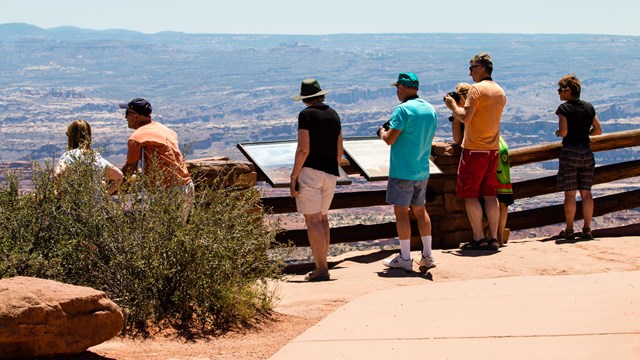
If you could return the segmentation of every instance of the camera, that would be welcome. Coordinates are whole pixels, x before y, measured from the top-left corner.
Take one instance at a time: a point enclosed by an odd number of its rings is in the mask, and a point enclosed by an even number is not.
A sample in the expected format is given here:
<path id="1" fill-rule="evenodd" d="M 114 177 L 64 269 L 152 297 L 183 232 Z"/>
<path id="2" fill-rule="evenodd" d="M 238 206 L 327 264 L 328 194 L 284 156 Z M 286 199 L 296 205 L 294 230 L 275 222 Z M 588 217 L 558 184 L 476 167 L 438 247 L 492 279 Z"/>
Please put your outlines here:
<path id="1" fill-rule="evenodd" d="M 449 116 L 448 118 L 449 122 L 453 122 L 455 118 L 453 117 L 455 116 Z"/>
<path id="2" fill-rule="evenodd" d="M 459 102 L 461 98 L 459 93 L 455 91 L 447 93 L 447 95 L 451 96 L 457 104 Z M 444 98 L 443 96 L 443 101 L 445 101 L 446 95 Z"/>
<path id="3" fill-rule="evenodd" d="M 391 121 L 386 121 L 376 132 L 376 134 L 379 138 L 380 136 L 381 128 L 383 128 L 388 131 L 389 130 L 390 122 Z"/>

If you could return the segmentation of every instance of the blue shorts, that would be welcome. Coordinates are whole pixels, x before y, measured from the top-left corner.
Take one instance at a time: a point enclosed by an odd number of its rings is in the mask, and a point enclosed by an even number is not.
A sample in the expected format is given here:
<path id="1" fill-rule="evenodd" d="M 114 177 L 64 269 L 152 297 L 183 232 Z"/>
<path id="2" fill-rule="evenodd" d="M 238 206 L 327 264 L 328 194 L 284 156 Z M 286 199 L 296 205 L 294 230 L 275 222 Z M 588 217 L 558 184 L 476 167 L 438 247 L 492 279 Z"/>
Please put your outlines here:
<path id="1" fill-rule="evenodd" d="M 387 185 L 386 200 L 387 204 L 407 207 L 410 206 L 421 206 L 425 205 L 427 182 L 428 184 L 428 178 L 421 180 L 405 180 L 389 177 Z"/>

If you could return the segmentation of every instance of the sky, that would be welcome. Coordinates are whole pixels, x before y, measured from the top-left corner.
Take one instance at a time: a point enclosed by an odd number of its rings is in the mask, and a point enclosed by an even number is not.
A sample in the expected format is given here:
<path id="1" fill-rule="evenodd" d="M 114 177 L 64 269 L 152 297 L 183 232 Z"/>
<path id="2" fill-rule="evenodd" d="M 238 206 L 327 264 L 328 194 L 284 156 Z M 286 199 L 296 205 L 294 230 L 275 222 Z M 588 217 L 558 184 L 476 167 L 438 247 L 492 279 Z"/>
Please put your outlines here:
<path id="1" fill-rule="evenodd" d="M 638 0 L 495 0 L 427 0 L 409 1 L 387 0 L 325 0 L 321 1 L 263 0 L 91 0 L 0 0 L 0 23 L 26 23 L 45 28 L 49 28 L 67 25 L 97 30 L 112 29 L 126 29 L 149 33 L 164 31 L 178 31 L 188 33 L 265 34 L 299 34 L 310 35 L 352 33 L 442 33 L 603 34 L 640 36 L 640 26 L 637 21 L 640 5 Z"/>

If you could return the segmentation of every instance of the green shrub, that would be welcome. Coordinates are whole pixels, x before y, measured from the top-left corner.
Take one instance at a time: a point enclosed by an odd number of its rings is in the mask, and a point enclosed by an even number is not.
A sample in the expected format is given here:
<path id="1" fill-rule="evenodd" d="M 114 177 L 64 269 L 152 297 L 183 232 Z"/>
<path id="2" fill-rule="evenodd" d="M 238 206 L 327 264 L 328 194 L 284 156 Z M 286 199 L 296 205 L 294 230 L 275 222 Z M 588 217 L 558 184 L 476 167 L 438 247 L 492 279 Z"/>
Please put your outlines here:
<path id="1" fill-rule="evenodd" d="M 114 201 L 96 182 L 95 173 L 90 164 L 82 162 L 68 168 L 63 177 L 53 178 L 50 164 L 34 165 L 32 178 L 33 188 L 30 192 L 19 192 L 19 174 L 5 174 L 6 181 L 0 185 L 0 277 L 27 276 L 46 278 L 102 290 L 121 307 L 125 315 L 125 333 L 147 335 L 154 328 L 170 326 L 184 336 L 217 334 L 238 326 L 246 326 L 270 311 L 274 295 L 268 286 L 269 280 L 281 278 L 282 261 L 270 258 L 270 249 L 275 246 L 276 225 L 270 225 L 264 221 L 264 214 L 258 206 L 259 194 L 255 189 L 233 190 L 206 187 L 198 189 L 188 224 L 183 221 L 180 189 L 164 189 L 147 186 L 145 177 L 130 187 L 128 195 L 123 192 Z M 145 194 L 141 201 L 132 201 L 142 188 Z"/>

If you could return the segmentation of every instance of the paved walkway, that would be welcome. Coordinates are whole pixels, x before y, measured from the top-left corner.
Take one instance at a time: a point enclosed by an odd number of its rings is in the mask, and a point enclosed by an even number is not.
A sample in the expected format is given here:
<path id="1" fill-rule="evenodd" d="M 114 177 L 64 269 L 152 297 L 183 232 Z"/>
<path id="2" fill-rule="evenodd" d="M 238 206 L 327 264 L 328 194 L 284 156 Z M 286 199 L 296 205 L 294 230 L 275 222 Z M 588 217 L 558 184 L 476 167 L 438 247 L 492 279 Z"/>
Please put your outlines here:
<path id="1" fill-rule="evenodd" d="M 521 276 L 446 282 L 421 282 L 417 285 L 378 290 L 355 298 L 283 347 L 272 359 L 436 359 L 640 359 L 640 271 L 579 275 L 553 276 Z"/>

